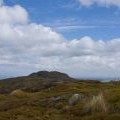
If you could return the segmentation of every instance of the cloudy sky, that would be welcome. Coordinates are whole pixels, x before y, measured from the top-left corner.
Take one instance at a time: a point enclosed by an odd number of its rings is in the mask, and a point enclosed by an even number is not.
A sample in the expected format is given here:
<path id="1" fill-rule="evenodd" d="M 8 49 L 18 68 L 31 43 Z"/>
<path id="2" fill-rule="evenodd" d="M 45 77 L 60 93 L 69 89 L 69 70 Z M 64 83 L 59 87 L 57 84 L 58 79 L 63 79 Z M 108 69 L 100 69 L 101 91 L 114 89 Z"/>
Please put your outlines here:
<path id="1" fill-rule="evenodd" d="M 120 0 L 28 0 L 0 0 L 0 77 L 6 77 L 13 76 L 26 75 L 30 73 L 35 71 L 46 70 L 54 70 L 65 72 L 74 77 L 87 78 L 120 78 L 120 14 Z"/>

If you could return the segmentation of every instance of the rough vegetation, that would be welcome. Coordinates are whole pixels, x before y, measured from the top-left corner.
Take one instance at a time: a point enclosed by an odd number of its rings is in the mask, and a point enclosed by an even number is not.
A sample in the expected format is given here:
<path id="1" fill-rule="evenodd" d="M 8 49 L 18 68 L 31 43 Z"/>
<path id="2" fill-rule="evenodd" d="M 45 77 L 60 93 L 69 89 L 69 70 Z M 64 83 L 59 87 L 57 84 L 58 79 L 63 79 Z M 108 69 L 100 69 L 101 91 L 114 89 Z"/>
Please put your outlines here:
<path id="1" fill-rule="evenodd" d="M 89 113 L 93 114 L 97 112 L 106 113 L 108 112 L 108 109 L 105 101 L 102 93 L 101 93 L 97 96 L 93 96 L 91 100 L 90 99 L 90 103 L 89 100 L 87 104 L 86 102 L 85 108 L 84 108 L 87 113 Z"/>
<path id="2" fill-rule="evenodd" d="M 119 120 L 120 118 L 120 83 L 119 81 L 115 82 L 115 81 L 103 83 L 98 81 L 91 81 L 75 80 L 71 78 L 67 75 L 62 73 L 56 72 L 51 72 L 44 71 L 36 73 L 35 73 L 28 76 L 21 77 L 8 79 L 0 81 L 0 120 L 62 120 L 115 120 Z"/>

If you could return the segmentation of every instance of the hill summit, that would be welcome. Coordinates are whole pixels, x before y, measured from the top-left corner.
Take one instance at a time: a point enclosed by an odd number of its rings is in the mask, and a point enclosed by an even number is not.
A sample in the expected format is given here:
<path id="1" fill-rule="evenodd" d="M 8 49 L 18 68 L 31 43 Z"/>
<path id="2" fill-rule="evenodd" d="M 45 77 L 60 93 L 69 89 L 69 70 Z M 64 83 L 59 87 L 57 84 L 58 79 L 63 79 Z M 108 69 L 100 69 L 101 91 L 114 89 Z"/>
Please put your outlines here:
<path id="1" fill-rule="evenodd" d="M 33 76 L 46 78 L 50 78 L 55 79 L 53 78 L 58 79 L 69 79 L 70 78 L 67 74 L 55 71 L 41 71 L 34 73 L 30 74 L 30 76 Z"/>
<path id="2" fill-rule="evenodd" d="M 39 91 L 45 89 L 47 89 L 60 84 L 60 85 L 62 84 L 66 84 L 72 82 L 73 78 L 69 77 L 67 74 L 55 71 L 38 71 L 40 72 L 36 72 L 31 74 L 27 76 L 23 76 L 14 78 L 9 78 L 4 80 L 0 80 L 0 93 L 9 93 L 14 90 L 18 89 L 30 92 L 32 91 L 36 92 L 34 91 Z"/>

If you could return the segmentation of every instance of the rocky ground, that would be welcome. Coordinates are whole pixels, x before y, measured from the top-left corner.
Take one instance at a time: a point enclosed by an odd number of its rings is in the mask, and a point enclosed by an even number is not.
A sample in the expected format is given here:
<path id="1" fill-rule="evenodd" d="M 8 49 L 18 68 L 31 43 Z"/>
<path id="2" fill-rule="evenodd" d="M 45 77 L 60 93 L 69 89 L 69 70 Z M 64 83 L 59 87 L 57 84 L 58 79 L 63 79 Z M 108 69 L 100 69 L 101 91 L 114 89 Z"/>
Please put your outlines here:
<path id="1" fill-rule="evenodd" d="M 119 120 L 120 118 L 120 83 L 119 81 L 115 81 L 103 83 L 98 81 L 86 80 L 87 81 L 80 80 L 76 80 L 71 78 L 67 75 L 63 73 L 42 71 L 43 72 L 34 73 L 27 76 L 2 80 L 0 82 L 0 120 L 62 120 L 115 120 Z"/>

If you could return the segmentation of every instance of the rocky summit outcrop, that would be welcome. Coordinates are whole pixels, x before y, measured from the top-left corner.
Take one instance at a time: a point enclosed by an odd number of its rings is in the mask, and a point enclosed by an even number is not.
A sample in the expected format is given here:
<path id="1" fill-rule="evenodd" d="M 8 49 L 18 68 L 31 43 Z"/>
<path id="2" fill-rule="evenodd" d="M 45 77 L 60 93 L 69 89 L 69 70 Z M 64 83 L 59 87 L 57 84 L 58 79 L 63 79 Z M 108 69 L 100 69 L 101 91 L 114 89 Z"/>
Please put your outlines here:
<path id="1" fill-rule="evenodd" d="M 33 73 L 28 76 L 33 76 L 46 78 L 57 79 L 55 80 L 60 79 L 70 79 L 70 78 L 67 74 L 55 71 L 38 71 L 40 72 Z"/>

